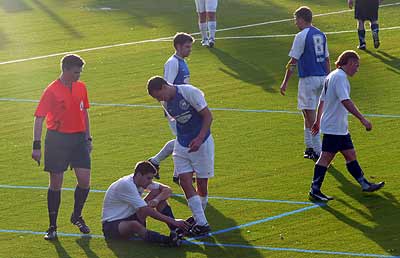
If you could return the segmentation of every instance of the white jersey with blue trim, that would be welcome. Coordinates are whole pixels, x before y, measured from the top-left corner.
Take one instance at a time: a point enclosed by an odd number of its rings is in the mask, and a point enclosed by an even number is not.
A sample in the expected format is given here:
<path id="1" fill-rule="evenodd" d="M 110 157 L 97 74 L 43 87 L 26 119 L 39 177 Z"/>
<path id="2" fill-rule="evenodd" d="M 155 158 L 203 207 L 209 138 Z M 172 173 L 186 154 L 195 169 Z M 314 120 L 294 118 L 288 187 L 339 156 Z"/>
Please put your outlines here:
<path id="1" fill-rule="evenodd" d="M 188 66 L 185 60 L 177 55 L 173 54 L 167 61 L 164 66 L 164 78 L 169 84 L 180 85 L 184 84 L 188 84 L 190 80 L 190 74 Z"/>
<path id="2" fill-rule="evenodd" d="M 207 104 L 202 91 L 195 87 L 191 85 L 175 85 L 176 89 L 176 93 L 175 97 L 171 100 L 166 102 L 162 102 L 163 106 L 166 111 L 168 116 L 172 118 L 176 121 L 177 133 L 177 139 L 180 144 L 185 147 L 188 147 L 190 143 L 193 139 L 197 137 L 201 130 L 203 123 L 203 119 L 199 112 L 206 108 Z M 204 140 L 205 141 L 207 140 L 210 134 L 210 130 L 209 130 Z"/>
<path id="3" fill-rule="evenodd" d="M 315 27 L 311 26 L 304 29 L 300 32 L 296 34 L 292 47 L 289 53 L 289 57 L 293 58 L 298 60 L 298 74 L 301 78 L 305 77 L 314 76 L 327 76 L 326 65 L 326 60 L 329 56 L 327 41 L 325 34 Z"/>

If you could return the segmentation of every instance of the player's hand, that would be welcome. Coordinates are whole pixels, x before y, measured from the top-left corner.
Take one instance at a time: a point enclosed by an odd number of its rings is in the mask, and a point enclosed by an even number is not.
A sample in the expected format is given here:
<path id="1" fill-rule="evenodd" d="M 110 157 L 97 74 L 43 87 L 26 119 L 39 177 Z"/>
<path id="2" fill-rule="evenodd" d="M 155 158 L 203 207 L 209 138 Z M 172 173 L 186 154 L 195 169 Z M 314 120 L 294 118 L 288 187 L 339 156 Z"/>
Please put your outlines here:
<path id="1" fill-rule="evenodd" d="M 353 6 L 353 0 L 348 0 L 348 5 L 351 10 Z"/>
<path id="2" fill-rule="evenodd" d="M 198 136 L 192 140 L 189 145 L 189 153 L 191 152 L 195 152 L 199 150 L 200 147 L 203 142 L 203 138 Z"/>
<path id="3" fill-rule="evenodd" d="M 372 129 L 372 123 L 366 119 L 364 118 L 365 119 L 361 120 L 362 125 L 363 124 L 367 131 L 371 131 Z"/>
<path id="4" fill-rule="evenodd" d="M 180 219 L 175 219 L 175 223 L 174 221 L 173 226 L 177 227 L 183 230 L 187 231 L 189 230 L 191 225 L 187 221 Z"/>
<path id="5" fill-rule="evenodd" d="M 147 203 L 149 207 L 154 208 L 156 208 L 158 206 L 159 202 L 157 199 L 153 199 L 151 200 Z"/>
<path id="6" fill-rule="evenodd" d="M 93 149 L 93 145 L 92 141 L 87 140 L 87 147 L 89 151 L 89 153 L 91 153 Z"/>
<path id="7" fill-rule="evenodd" d="M 38 164 L 39 165 L 40 165 L 41 155 L 41 150 L 39 149 L 33 149 L 32 152 L 32 159 L 36 161 Z"/>
<path id="8" fill-rule="evenodd" d="M 311 128 L 311 132 L 313 136 L 314 136 L 319 133 L 320 127 L 320 123 L 319 121 L 315 121 Z"/>
<path id="9" fill-rule="evenodd" d="M 287 84 L 283 83 L 282 84 L 280 87 L 280 91 L 281 95 L 285 96 L 285 93 L 287 88 Z"/>

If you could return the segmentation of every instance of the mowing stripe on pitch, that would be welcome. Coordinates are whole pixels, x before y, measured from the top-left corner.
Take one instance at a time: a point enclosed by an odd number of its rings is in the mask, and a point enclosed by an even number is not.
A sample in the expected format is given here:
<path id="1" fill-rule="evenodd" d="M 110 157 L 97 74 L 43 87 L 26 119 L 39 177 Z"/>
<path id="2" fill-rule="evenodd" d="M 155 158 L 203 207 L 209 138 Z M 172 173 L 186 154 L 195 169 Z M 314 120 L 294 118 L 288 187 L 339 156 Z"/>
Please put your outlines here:
<path id="1" fill-rule="evenodd" d="M 314 203 L 310 202 L 295 201 L 283 200 L 270 200 L 266 199 L 250 198 L 238 198 L 228 197 L 214 196 L 210 196 L 207 198 L 212 199 L 220 200 L 237 201 L 258 202 L 271 203 L 295 204 L 296 205 L 314 205 Z M 48 190 L 48 187 L 38 186 L 32 186 L 10 185 L 0 185 L 0 188 L 7 189 L 25 189 L 44 190 Z M 97 193 L 104 193 L 107 191 L 103 190 L 90 189 L 90 192 Z M 75 191 L 75 188 L 62 188 L 62 190 L 67 191 Z M 184 195 L 182 194 L 173 194 L 172 196 L 180 197 L 184 197 Z"/>
<path id="2" fill-rule="evenodd" d="M 400 256 L 393 256 L 378 254 L 357 253 L 351 252 L 340 252 L 334 251 L 316 250 L 293 248 L 282 248 L 263 246 L 257 246 L 240 244 L 218 243 L 191 241 L 184 240 L 182 244 L 191 245 L 199 245 L 215 247 L 227 247 L 234 248 L 251 249 L 273 251 L 284 252 L 307 253 L 321 254 L 334 255 L 343 255 L 359 257 L 372 257 L 395 258 L 399 258 Z M 46 232 L 41 232 L 25 230 L 12 230 L 0 229 L 0 233 L 24 234 L 39 235 L 44 235 Z M 104 238 L 102 235 L 86 235 L 70 233 L 66 233 L 58 232 L 58 236 L 68 237 L 91 238 L 101 239 Z M 131 239 L 134 240 L 139 240 L 137 239 Z"/>
<path id="3" fill-rule="evenodd" d="M 0 66 L 1 65 L 24 62 L 29 61 L 48 58 L 51 57 L 62 56 L 71 53 L 78 53 L 87 52 L 106 49 L 117 47 L 136 45 L 140 44 L 156 42 L 169 41 L 174 37 L 169 35 L 168 37 L 164 37 L 153 39 L 123 43 L 108 45 L 96 47 L 82 49 L 66 51 L 62 52 L 45 55 L 33 57 L 19 59 L 0 62 Z M 225 28 L 216 30 L 219 32 L 234 30 L 253 27 L 272 24 L 280 23 L 294 20 L 294 18 L 287 18 L 289 19 L 284 19 L 264 22 L 245 25 Z M 319 17 L 338 14 L 349 12 L 351 12 L 354 10 L 347 9 L 345 10 L 337 11 L 312 15 L 315 17 Z M 393 6 L 400 5 L 400 1 L 396 3 L 386 4 L 380 5 L 381 8 Z M 191 35 L 200 35 L 200 31 L 195 33 L 191 33 Z"/>
<path id="4" fill-rule="evenodd" d="M 254 109 L 249 109 L 227 108 L 210 108 L 210 110 L 215 111 L 243 112 L 248 113 L 275 113 L 294 114 L 299 115 L 302 113 L 297 111 L 281 110 Z M 157 108 L 157 109 L 161 108 L 160 105 L 133 104 L 113 103 L 99 103 L 93 102 L 89 104 L 92 106 L 121 107 L 125 107 L 142 108 L 153 109 Z M 19 102 L 36 103 L 40 102 L 37 100 L 28 99 L 8 98 L 0 98 L 0 102 Z M 369 117 L 394 118 L 400 118 L 400 114 L 364 114 L 364 116 Z"/>

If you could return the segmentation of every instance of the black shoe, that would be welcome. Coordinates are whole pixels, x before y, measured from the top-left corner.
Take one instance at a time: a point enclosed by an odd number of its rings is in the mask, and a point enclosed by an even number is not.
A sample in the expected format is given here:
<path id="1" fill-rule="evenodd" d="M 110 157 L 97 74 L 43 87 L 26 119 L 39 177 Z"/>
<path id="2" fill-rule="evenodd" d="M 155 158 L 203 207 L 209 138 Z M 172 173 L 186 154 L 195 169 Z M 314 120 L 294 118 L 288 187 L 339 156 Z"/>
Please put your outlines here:
<path id="1" fill-rule="evenodd" d="M 188 218 L 187 217 L 186 222 L 188 222 L 190 225 L 188 231 L 186 231 L 182 229 L 179 228 L 175 229 L 175 231 L 182 239 L 185 235 L 186 236 L 192 235 L 190 233 L 190 231 L 195 224 L 195 221 L 193 217 L 192 216 Z"/>
<path id="2" fill-rule="evenodd" d="M 192 236 L 196 237 L 200 236 L 209 235 L 207 234 L 211 231 L 211 227 L 207 224 L 202 226 L 198 225 L 194 225 L 190 230 L 191 237 Z"/>
<path id="3" fill-rule="evenodd" d="M 314 151 L 313 151 L 310 157 L 314 162 L 315 160 L 315 162 L 319 159 L 320 155 Z"/>
<path id="4" fill-rule="evenodd" d="M 182 240 L 183 234 L 182 236 L 177 233 L 173 231 L 172 231 L 169 236 L 169 239 L 168 246 L 173 247 L 178 247 L 182 244 Z"/>
<path id="5" fill-rule="evenodd" d="M 365 43 L 361 43 L 357 48 L 361 50 L 366 50 L 366 43 L 364 42 Z"/>
<path id="6" fill-rule="evenodd" d="M 306 151 L 305 149 L 303 157 L 307 159 L 312 159 L 314 152 L 313 148 L 306 148 Z"/>
<path id="7" fill-rule="evenodd" d="M 53 240 L 57 239 L 57 228 L 53 226 L 50 226 L 46 232 L 45 236 L 44 234 L 44 239 L 47 240 Z"/>
<path id="8" fill-rule="evenodd" d="M 380 44 L 379 37 L 377 32 L 372 32 L 373 40 L 374 44 L 374 48 L 376 49 L 379 48 Z"/>
<path id="9" fill-rule="evenodd" d="M 382 188 L 385 184 L 385 182 L 380 182 L 376 184 L 375 183 L 371 183 L 369 187 L 366 189 L 361 190 L 364 192 L 374 192 Z"/>
<path id="10" fill-rule="evenodd" d="M 155 167 L 157 171 L 154 175 L 154 178 L 159 179 L 160 179 L 159 170 L 160 170 L 160 166 L 152 161 L 151 157 L 150 159 L 147 160 Z"/>
<path id="11" fill-rule="evenodd" d="M 215 39 L 211 38 L 209 40 L 209 47 L 212 48 L 214 47 L 215 43 Z"/>
<path id="12" fill-rule="evenodd" d="M 84 234 L 88 234 L 90 233 L 90 229 L 86 224 L 82 217 L 83 216 L 81 216 L 77 218 L 72 214 L 70 219 L 71 223 L 78 227 L 80 231 Z"/>
<path id="13" fill-rule="evenodd" d="M 316 192 L 309 191 L 309 196 L 313 199 L 317 201 L 326 202 L 327 202 L 334 199 L 333 197 L 329 196 L 327 196 L 320 191 Z"/>

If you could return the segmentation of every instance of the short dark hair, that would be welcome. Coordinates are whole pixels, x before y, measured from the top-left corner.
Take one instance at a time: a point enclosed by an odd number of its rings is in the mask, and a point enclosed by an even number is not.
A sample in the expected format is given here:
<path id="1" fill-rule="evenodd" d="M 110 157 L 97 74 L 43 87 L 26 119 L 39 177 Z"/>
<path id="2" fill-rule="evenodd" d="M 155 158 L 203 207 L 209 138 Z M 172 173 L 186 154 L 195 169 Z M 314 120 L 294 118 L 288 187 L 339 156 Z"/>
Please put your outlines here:
<path id="1" fill-rule="evenodd" d="M 186 33 L 182 32 L 177 32 L 179 33 L 176 33 L 173 40 L 174 48 L 178 47 L 176 46 L 178 45 L 182 45 L 188 42 L 193 43 L 195 41 L 193 37 L 190 35 Z"/>
<path id="2" fill-rule="evenodd" d="M 297 18 L 302 18 L 305 22 L 310 23 L 312 22 L 312 13 L 311 9 L 307 6 L 301 6 L 294 12 L 294 16 Z"/>
<path id="3" fill-rule="evenodd" d="M 66 69 L 70 69 L 73 67 L 82 67 L 85 63 L 85 61 L 79 56 L 75 54 L 67 54 L 69 55 L 65 55 L 61 60 L 61 66 L 62 70 Z"/>
<path id="4" fill-rule="evenodd" d="M 360 58 L 360 57 L 356 51 L 352 50 L 347 50 L 340 54 L 335 64 L 337 68 L 345 65 L 350 61 L 348 60 L 354 59 L 359 60 Z"/>
<path id="5" fill-rule="evenodd" d="M 149 95 L 152 95 L 152 92 L 156 91 L 161 90 L 163 85 L 168 84 L 161 76 L 154 76 L 149 79 L 147 84 L 147 88 Z"/>
<path id="6" fill-rule="evenodd" d="M 134 170 L 134 174 L 136 175 L 138 173 L 142 175 L 145 175 L 150 173 L 154 175 L 157 173 L 157 170 L 153 164 L 152 164 L 148 161 L 141 161 L 137 163 L 136 164 Z"/>

